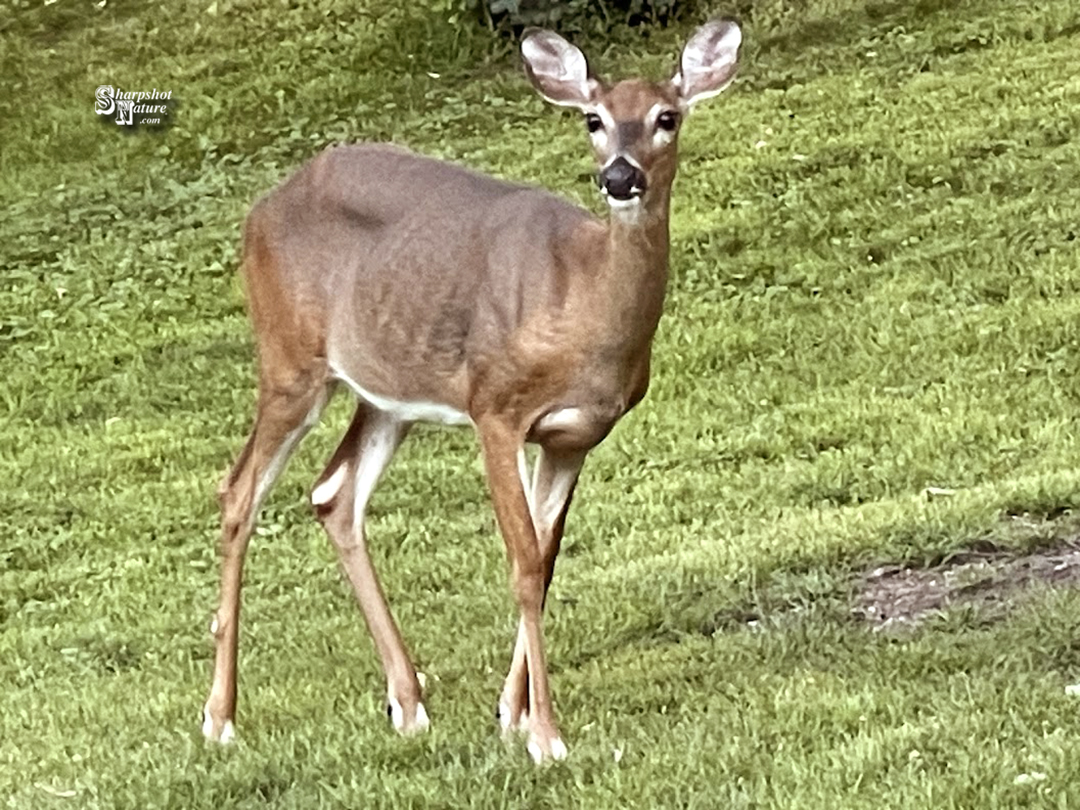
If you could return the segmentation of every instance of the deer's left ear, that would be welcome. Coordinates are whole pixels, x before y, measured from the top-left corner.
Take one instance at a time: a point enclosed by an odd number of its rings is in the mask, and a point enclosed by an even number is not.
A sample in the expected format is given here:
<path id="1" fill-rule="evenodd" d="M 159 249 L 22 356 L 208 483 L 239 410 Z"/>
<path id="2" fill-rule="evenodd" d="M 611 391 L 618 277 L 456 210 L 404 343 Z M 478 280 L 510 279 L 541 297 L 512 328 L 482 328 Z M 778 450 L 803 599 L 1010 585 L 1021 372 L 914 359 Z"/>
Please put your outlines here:
<path id="1" fill-rule="evenodd" d="M 557 34 L 542 29 L 526 29 L 521 44 L 521 49 L 526 72 L 532 84 L 543 97 L 554 104 L 582 109 L 589 106 L 600 83 L 590 76 L 586 58 L 580 50 Z"/>
<path id="2" fill-rule="evenodd" d="M 738 68 L 738 52 L 741 42 L 741 32 L 738 24 L 731 20 L 717 19 L 709 22 L 697 29 L 685 46 L 680 59 L 680 67 L 672 81 L 684 105 L 688 107 L 697 102 L 719 94 L 733 81 Z"/>

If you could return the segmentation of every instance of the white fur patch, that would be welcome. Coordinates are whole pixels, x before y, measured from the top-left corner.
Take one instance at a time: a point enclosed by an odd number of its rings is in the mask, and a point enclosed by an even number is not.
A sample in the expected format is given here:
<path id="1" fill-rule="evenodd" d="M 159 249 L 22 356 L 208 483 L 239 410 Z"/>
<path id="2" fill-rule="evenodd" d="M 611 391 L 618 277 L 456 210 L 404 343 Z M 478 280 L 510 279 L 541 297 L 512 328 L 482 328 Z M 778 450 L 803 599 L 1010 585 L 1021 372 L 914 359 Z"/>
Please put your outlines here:
<path id="1" fill-rule="evenodd" d="M 416 715 L 414 727 L 415 732 L 426 731 L 430 726 L 430 722 L 429 717 L 423 704 L 419 703 L 416 710 Z"/>
<path id="2" fill-rule="evenodd" d="M 560 738 L 554 738 L 550 744 L 551 751 L 550 756 L 551 760 L 556 761 L 562 761 L 568 756 L 568 750 L 566 746 Z M 530 738 L 527 747 L 528 752 L 536 764 L 540 764 L 544 762 L 546 758 L 540 745 L 535 739 Z"/>
<path id="3" fill-rule="evenodd" d="M 468 415 L 454 408 L 441 403 L 421 401 L 409 402 L 400 401 L 378 395 L 366 390 L 331 363 L 330 369 L 334 376 L 344 382 L 361 398 L 374 407 L 401 422 L 426 422 L 450 425 L 469 425 L 473 422 Z"/>
<path id="4" fill-rule="evenodd" d="M 525 495 L 528 507 L 531 513 L 533 510 L 532 495 L 529 476 L 528 466 L 524 447 L 519 447 L 517 455 L 518 469 L 519 475 Z"/>
<path id="5" fill-rule="evenodd" d="M 422 702 L 417 704 L 414 723 L 409 729 L 405 729 L 404 713 L 403 708 L 396 698 L 389 697 L 388 701 L 390 708 L 391 721 L 395 729 L 401 734 L 411 734 L 426 731 L 430 726 L 430 719 Z"/>
<path id="6" fill-rule="evenodd" d="M 253 507 L 251 511 L 251 519 L 255 519 L 270 488 L 282 472 L 295 447 L 309 429 L 305 424 L 288 433 L 288 434 L 271 459 L 262 476 L 257 482 L 253 499 Z"/>
<path id="7" fill-rule="evenodd" d="M 676 131 L 662 129 L 656 126 L 660 114 L 671 109 L 667 103 L 658 103 L 651 107 L 646 117 L 647 122 L 653 130 L 653 135 L 652 139 L 654 147 L 661 147 L 666 145 L 674 139 Z"/>
<path id="8" fill-rule="evenodd" d="M 537 427 L 541 429 L 555 429 L 572 428 L 581 424 L 583 416 L 583 411 L 579 408 L 570 407 L 548 413 L 538 421 Z"/>
<path id="9" fill-rule="evenodd" d="M 251 519 L 255 520 L 260 510 L 264 499 L 272 486 L 284 468 L 297 445 L 307 433 L 318 421 L 320 416 L 328 401 L 328 391 L 324 390 L 320 393 L 319 397 L 299 427 L 289 433 L 272 458 L 263 475 L 257 482 L 253 500 L 253 506 L 251 512 Z"/>
<path id="10" fill-rule="evenodd" d="M 556 475 L 552 481 L 550 488 L 543 500 L 535 505 L 533 514 L 537 527 L 548 531 L 555 523 L 566 504 L 572 486 L 577 479 L 578 469 L 572 469 Z"/>
<path id="11" fill-rule="evenodd" d="M 644 173 L 644 170 L 640 163 L 630 155 L 625 153 L 614 155 L 604 163 L 601 170 L 607 169 L 610 165 L 620 158 L 624 160 L 636 169 Z"/>
<path id="12" fill-rule="evenodd" d="M 216 637 L 219 629 L 219 621 L 217 616 L 215 615 L 212 620 L 210 627 L 210 631 L 211 635 Z"/>
<path id="13" fill-rule="evenodd" d="M 608 109 L 602 104 L 597 104 L 588 111 L 594 113 L 600 117 L 605 130 L 613 131 L 618 127 L 614 117 Z"/>
<path id="14" fill-rule="evenodd" d="M 356 533 L 361 530 L 369 500 L 379 479 L 389 463 L 400 441 L 401 424 L 393 415 L 383 412 L 372 416 L 371 420 L 365 425 L 362 447 L 360 451 L 359 462 L 354 481 L 353 523 Z"/>
<path id="15" fill-rule="evenodd" d="M 204 708 L 203 713 L 204 717 L 201 731 L 206 739 L 210 740 L 215 740 L 214 733 L 214 722 L 210 715 L 208 704 Z M 216 741 L 221 744 L 226 745 L 234 741 L 236 735 L 232 721 L 226 721 L 220 734 L 216 737 Z"/>
<path id="16" fill-rule="evenodd" d="M 636 224 L 639 220 L 643 209 L 641 197 L 642 189 L 635 187 L 631 190 L 635 195 L 625 200 L 613 197 L 602 187 L 601 191 L 614 216 L 629 224 Z M 625 154 L 615 154 L 607 161 L 601 169 L 601 173 L 611 164 L 620 157 L 643 173 L 643 169 L 640 165 L 632 156 Z"/>
<path id="17" fill-rule="evenodd" d="M 741 29 L 736 25 L 727 25 L 721 40 L 712 44 L 707 34 L 707 26 L 702 26 L 684 47 L 681 59 L 681 66 L 684 73 L 687 69 L 708 70 L 716 70 L 734 62 L 742 40 Z"/>
<path id="18" fill-rule="evenodd" d="M 612 218 L 617 220 L 627 225 L 639 225 L 642 221 L 644 209 L 638 196 L 627 200 L 619 200 L 605 194 L 605 199 L 609 206 Z"/>
<path id="19" fill-rule="evenodd" d="M 390 708 L 390 716 L 393 727 L 400 732 L 404 724 L 404 714 L 402 706 L 397 699 L 389 696 L 388 701 Z"/>
<path id="20" fill-rule="evenodd" d="M 504 702 L 500 702 L 498 709 L 498 714 L 501 731 L 505 734 L 515 730 L 512 726 L 511 713 L 509 705 Z"/>
<path id="21" fill-rule="evenodd" d="M 680 69 L 672 81 L 679 88 L 683 103 L 687 107 L 720 94 L 735 78 L 732 70 L 724 83 L 715 84 L 716 74 L 724 75 L 725 69 L 735 65 L 742 39 L 741 31 L 736 24 L 726 23 L 720 40 L 712 42 L 714 23 L 700 27 L 685 46 L 680 59 Z M 695 89 L 695 83 L 703 79 L 701 86 Z"/>
<path id="22" fill-rule="evenodd" d="M 343 463 L 335 469 L 331 476 L 326 480 L 318 485 L 313 491 L 311 495 L 311 503 L 316 506 L 322 505 L 328 503 L 338 492 L 347 474 L 348 463 Z"/>
<path id="23" fill-rule="evenodd" d="M 549 96 L 541 91 L 547 100 L 558 105 L 579 107 L 592 95 L 596 82 L 589 78 L 586 58 L 580 50 L 556 34 L 546 31 L 540 31 L 525 38 L 521 44 L 522 55 L 525 61 L 538 76 L 562 86 L 566 89 L 572 89 L 573 93 L 564 98 Z"/>
<path id="24" fill-rule="evenodd" d="M 601 104 L 583 110 L 587 114 L 595 114 L 601 119 L 602 127 L 598 130 L 589 134 L 590 139 L 595 149 L 599 152 L 606 151 L 610 141 L 610 137 L 609 133 L 614 133 L 617 129 L 617 124 L 614 118 L 608 109 Z"/>

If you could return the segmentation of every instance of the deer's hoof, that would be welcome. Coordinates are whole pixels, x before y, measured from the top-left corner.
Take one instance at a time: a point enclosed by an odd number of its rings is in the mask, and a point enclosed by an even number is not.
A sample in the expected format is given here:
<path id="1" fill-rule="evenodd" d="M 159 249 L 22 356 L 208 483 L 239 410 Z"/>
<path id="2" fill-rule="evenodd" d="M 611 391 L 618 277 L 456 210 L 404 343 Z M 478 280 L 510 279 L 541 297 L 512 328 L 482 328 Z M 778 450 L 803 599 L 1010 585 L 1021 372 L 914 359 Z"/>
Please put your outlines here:
<path id="1" fill-rule="evenodd" d="M 207 740 L 225 745 L 232 743 L 235 739 L 235 730 L 232 721 L 227 719 L 223 721 L 214 718 L 212 714 L 208 703 L 204 708 L 203 713 L 202 733 Z"/>
<path id="2" fill-rule="evenodd" d="M 404 708 L 395 698 L 388 698 L 387 713 L 396 731 L 403 735 L 408 736 L 426 731 L 430 726 L 429 717 L 423 704 L 418 702 L 411 717 L 407 717 Z"/>
<path id="3" fill-rule="evenodd" d="M 500 702 L 496 710 L 496 717 L 498 721 L 502 732 L 504 736 L 510 736 L 517 732 L 527 731 L 529 727 L 529 714 L 527 708 L 516 712 L 505 702 Z"/>
<path id="4" fill-rule="evenodd" d="M 547 739 L 543 739 L 535 734 L 530 734 L 527 749 L 534 762 L 539 765 L 549 762 L 564 760 L 568 754 L 568 748 L 558 736 Z"/>

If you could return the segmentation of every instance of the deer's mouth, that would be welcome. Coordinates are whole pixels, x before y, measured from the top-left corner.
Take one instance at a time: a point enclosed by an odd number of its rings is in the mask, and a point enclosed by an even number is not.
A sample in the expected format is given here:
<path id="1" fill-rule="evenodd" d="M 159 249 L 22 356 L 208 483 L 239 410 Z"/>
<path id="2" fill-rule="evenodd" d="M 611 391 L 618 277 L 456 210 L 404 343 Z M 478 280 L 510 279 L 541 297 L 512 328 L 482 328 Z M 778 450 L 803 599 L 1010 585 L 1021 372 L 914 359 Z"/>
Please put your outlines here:
<path id="1" fill-rule="evenodd" d="M 600 189 L 612 206 L 620 207 L 635 203 L 644 195 L 647 187 L 647 180 L 643 169 L 635 163 L 620 155 L 608 162 L 600 171 L 597 178 Z"/>

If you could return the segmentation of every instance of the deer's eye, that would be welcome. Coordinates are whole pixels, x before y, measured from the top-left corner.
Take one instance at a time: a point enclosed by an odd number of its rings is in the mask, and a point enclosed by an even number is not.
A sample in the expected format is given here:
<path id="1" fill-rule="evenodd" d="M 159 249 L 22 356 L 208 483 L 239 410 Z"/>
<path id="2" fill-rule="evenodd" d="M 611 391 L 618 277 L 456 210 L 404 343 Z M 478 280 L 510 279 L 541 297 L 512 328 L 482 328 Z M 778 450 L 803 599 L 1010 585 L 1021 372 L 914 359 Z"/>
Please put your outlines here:
<path id="1" fill-rule="evenodd" d="M 658 115 L 656 124 L 659 129 L 670 132 L 677 128 L 679 121 L 679 114 L 673 111 L 664 111 Z"/>
<path id="2" fill-rule="evenodd" d="M 599 115 L 594 113 L 590 113 L 585 116 L 586 127 L 587 127 L 589 133 L 595 133 L 603 129 L 603 122 Z"/>

